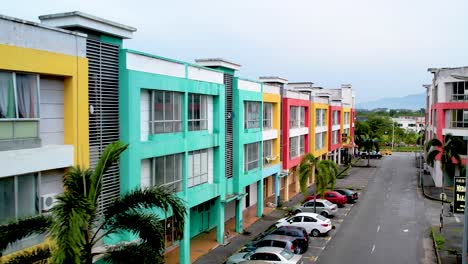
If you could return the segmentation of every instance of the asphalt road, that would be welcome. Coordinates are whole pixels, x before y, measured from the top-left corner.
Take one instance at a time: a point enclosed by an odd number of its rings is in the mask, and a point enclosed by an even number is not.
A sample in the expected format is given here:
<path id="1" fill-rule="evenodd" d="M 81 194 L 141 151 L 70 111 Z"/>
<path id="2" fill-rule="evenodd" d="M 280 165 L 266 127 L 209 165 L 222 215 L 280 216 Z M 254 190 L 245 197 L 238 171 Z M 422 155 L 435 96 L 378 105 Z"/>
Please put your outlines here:
<path id="1" fill-rule="evenodd" d="M 381 264 L 408 263 L 412 264 L 425 262 L 424 239 L 428 224 L 425 215 L 425 203 L 416 190 L 417 186 L 415 174 L 414 157 L 409 153 L 398 153 L 385 157 L 381 160 L 371 160 L 371 164 L 377 168 L 363 168 L 363 173 L 374 173 L 368 184 L 363 196 L 350 212 L 332 240 L 328 244 L 325 249 L 320 255 L 316 263 L 326 264 L 343 263 L 377 263 Z"/>

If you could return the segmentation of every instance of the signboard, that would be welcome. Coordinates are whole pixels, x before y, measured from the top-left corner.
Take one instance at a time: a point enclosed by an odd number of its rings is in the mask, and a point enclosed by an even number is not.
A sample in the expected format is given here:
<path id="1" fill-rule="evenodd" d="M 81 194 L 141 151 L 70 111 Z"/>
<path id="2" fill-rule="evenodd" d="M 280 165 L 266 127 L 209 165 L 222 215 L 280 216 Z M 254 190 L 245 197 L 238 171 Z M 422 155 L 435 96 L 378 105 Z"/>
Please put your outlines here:
<path id="1" fill-rule="evenodd" d="M 459 213 L 463 214 L 464 213 L 465 203 L 465 198 L 466 178 L 464 177 L 454 177 L 454 213 Z"/>

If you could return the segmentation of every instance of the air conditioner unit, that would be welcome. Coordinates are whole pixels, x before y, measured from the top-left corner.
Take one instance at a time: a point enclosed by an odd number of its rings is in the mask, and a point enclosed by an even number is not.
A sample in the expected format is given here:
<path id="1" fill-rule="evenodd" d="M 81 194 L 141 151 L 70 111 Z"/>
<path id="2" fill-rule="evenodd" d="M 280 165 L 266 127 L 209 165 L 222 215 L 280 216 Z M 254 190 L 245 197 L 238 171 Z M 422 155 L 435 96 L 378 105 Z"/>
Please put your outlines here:
<path id="1" fill-rule="evenodd" d="M 57 201 L 56 196 L 59 194 L 55 193 L 51 193 L 51 194 L 42 195 L 41 197 L 42 209 L 43 212 L 46 212 L 52 209 L 52 208 L 55 204 Z"/>

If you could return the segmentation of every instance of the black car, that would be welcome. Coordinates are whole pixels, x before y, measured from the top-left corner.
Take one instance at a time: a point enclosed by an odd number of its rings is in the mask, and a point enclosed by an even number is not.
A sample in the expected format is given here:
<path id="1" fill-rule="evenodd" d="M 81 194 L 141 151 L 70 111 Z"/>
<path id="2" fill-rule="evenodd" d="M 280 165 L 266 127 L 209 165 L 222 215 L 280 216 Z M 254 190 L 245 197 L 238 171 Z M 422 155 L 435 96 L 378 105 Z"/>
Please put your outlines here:
<path id="1" fill-rule="evenodd" d="M 306 230 L 302 227 L 294 226 L 282 226 L 277 229 L 270 234 L 273 235 L 280 235 L 293 237 L 297 239 L 298 243 L 297 247 L 300 247 L 302 252 L 303 252 L 307 251 L 309 244 L 309 235 L 308 235 Z"/>
<path id="2" fill-rule="evenodd" d="M 250 252 L 260 247 L 275 247 L 287 249 L 296 254 L 301 254 L 306 250 L 300 246 L 300 239 L 295 237 L 280 235 L 268 235 L 259 241 L 250 243 L 245 246 L 240 252 Z"/>
<path id="3" fill-rule="evenodd" d="M 358 194 L 355 192 L 351 190 L 347 189 L 337 189 L 333 190 L 341 194 L 346 196 L 347 199 L 347 203 L 355 203 L 358 198 Z"/>
<path id="4" fill-rule="evenodd" d="M 369 155 L 367 152 L 363 152 L 362 151 L 361 156 L 363 159 L 367 159 L 369 157 L 371 159 L 381 159 L 382 157 L 382 155 L 378 152 L 371 152 Z"/>

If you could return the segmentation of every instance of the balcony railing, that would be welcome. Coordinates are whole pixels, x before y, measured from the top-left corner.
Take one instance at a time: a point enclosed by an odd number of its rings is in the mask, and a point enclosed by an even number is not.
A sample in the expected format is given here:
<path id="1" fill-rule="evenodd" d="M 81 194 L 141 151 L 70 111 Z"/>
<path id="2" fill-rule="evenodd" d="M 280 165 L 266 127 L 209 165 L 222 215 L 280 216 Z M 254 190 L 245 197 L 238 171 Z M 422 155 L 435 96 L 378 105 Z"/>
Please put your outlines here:
<path id="1" fill-rule="evenodd" d="M 454 101 L 468 101 L 468 95 L 464 94 L 452 94 L 451 96 L 451 100 Z"/>
<path id="2" fill-rule="evenodd" d="M 462 121 L 451 121 L 451 128 L 468 128 L 468 122 Z"/>

